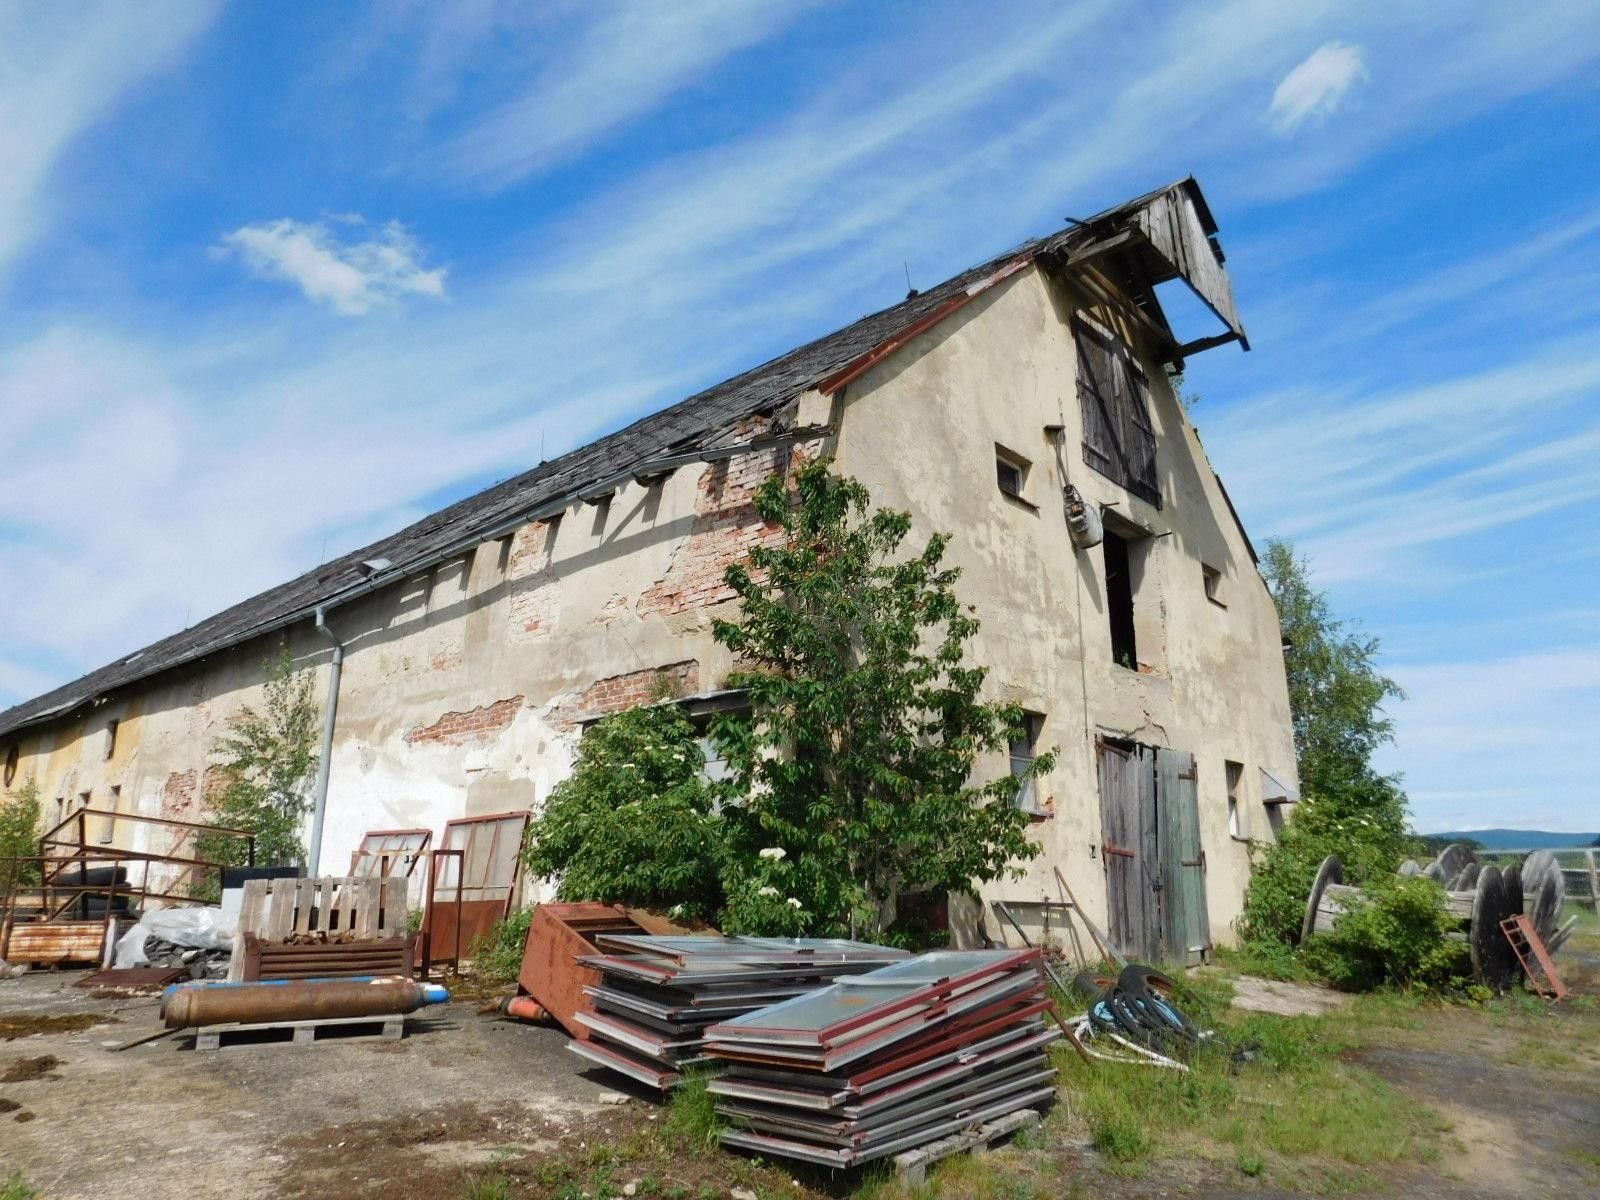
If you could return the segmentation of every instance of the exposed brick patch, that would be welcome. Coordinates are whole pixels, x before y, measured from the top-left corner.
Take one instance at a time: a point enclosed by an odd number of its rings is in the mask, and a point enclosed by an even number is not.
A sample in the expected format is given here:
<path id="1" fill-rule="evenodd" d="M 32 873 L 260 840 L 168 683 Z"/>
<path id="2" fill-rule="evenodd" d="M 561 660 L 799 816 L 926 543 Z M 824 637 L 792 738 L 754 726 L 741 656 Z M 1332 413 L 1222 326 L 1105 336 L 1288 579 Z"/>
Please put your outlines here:
<path id="1" fill-rule="evenodd" d="M 163 788 L 160 813 L 165 817 L 177 819 L 187 819 L 193 814 L 199 777 L 193 769 L 181 772 L 170 772 Z"/>
<path id="2" fill-rule="evenodd" d="M 510 628 L 513 640 L 528 641 L 553 631 L 559 603 L 559 590 L 556 586 L 557 576 L 552 563 L 551 542 L 559 526 L 558 522 L 543 521 L 524 526 L 518 530 L 513 540 L 507 563 L 507 579 L 513 582 L 510 603 Z"/>
<path id="3" fill-rule="evenodd" d="M 228 773 L 225 767 L 219 764 L 214 764 L 206 768 L 201 781 L 201 796 L 208 802 L 215 800 L 227 785 L 228 781 Z"/>
<path id="4" fill-rule="evenodd" d="M 415 728 L 405 735 L 404 741 L 408 744 L 430 743 L 439 744 L 459 744 L 506 729 L 525 702 L 522 694 L 465 712 L 447 712 L 431 725 Z"/>
<path id="5" fill-rule="evenodd" d="M 782 543 L 782 530 L 758 517 L 752 502 L 756 490 L 774 473 L 790 474 L 808 455 L 805 445 L 760 451 L 709 464 L 699 480 L 695 519 L 688 537 L 675 549 L 665 575 L 642 594 L 636 610 L 642 615 L 673 615 L 690 609 L 720 604 L 735 597 L 723 578 L 728 567 L 745 559 L 756 545 Z M 765 418 L 750 418 L 736 430 L 739 437 L 759 436 L 772 424 Z"/>
<path id="6" fill-rule="evenodd" d="M 628 709 L 655 699 L 661 694 L 676 695 L 691 694 L 698 690 L 700 673 L 698 660 L 685 660 L 655 668 L 621 674 L 598 680 L 582 694 L 576 706 L 576 715 L 580 718 L 592 718 Z"/>

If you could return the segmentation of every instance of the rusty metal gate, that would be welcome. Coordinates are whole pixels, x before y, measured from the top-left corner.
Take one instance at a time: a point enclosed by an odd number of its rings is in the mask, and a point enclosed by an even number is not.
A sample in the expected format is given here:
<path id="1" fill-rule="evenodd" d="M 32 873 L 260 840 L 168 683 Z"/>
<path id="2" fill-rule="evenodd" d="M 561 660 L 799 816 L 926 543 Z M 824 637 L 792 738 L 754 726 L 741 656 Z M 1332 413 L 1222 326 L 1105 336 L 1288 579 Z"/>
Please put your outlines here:
<path id="1" fill-rule="evenodd" d="M 1101 738 L 1096 745 L 1103 824 L 1102 854 L 1107 886 L 1109 937 L 1129 957 L 1186 965 L 1201 962 L 1211 947 L 1205 889 L 1205 858 L 1199 832 L 1196 766 L 1193 754 Z"/>

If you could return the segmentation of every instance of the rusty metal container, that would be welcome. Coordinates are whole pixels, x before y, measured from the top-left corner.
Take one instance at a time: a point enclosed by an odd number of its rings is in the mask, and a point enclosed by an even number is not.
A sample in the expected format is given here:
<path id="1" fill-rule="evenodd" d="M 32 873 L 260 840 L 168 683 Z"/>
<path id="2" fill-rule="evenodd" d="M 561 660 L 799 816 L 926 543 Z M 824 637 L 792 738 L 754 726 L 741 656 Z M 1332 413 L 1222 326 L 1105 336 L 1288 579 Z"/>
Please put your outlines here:
<path id="1" fill-rule="evenodd" d="M 588 902 L 538 905 L 533 913 L 518 978 L 519 992 L 531 997 L 574 1038 L 587 1041 L 591 1035 L 588 1027 L 574 1019 L 576 1014 L 593 1008 L 583 988 L 601 983 L 600 973 L 577 963 L 575 957 L 596 953 L 594 938 L 602 934 L 669 934 L 686 932 L 665 919 L 617 905 Z"/>
<path id="2" fill-rule="evenodd" d="M 169 1029 L 236 1023 L 251 1024 L 387 1015 L 412 1012 L 421 1006 L 448 1001 L 448 992 L 438 985 L 424 984 L 397 975 L 349 979 L 180 984 L 166 990 L 162 1018 Z"/>

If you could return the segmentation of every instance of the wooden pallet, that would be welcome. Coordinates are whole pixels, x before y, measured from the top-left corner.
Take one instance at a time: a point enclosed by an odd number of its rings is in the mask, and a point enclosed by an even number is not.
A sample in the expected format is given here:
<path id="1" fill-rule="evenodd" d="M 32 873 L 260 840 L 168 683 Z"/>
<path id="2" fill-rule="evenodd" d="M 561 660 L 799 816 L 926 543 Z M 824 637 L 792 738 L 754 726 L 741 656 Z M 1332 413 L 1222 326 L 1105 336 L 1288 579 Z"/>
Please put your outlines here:
<path id="1" fill-rule="evenodd" d="M 234 981 L 245 979 L 245 935 L 253 937 L 263 946 L 342 944 L 403 940 L 407 937 L 409 912 L 408 881 L 403 877 L 328 877 L 317 879 L 254 879 L 245 883 L 238 929 L 227 978 Z"/>
<path id="2" fill-rule="evenodd" d="M 986 1152 L 992 1144 L 1022 1129 L 1037 1126 L 1042 1116 L 1036 1109 L 1021 1109 L 970 1130 L 966 1130 L 895 1156 L 893 1160 L 897 1174 L 908 1186 L 919 1187 L 926 1184 L 928 1168 L 946 1157 L 963 1152 L 978 1154 Z"/>
<path id="3" fill-rule="evenodd" d="M 316 1040 L 320 1031 L 338 1027 L 368 1026 L 371 1032 L 361 1036 L 379 1037 L 385 1040 L 399 1040 L 405 1036 L 405 1014 L 346 1018 L 329 1018 L 267 1023 L 231 1023 L 197 1027 L 194 1031 L 196 1051 L 214 1051 L 220 1049 L 223 1040 L 239 1034 L 268 1032 L 287 1033 L 291 1035 L 287 1043 L 279 1042 L 273 1044 L 308 1044 Z"/>

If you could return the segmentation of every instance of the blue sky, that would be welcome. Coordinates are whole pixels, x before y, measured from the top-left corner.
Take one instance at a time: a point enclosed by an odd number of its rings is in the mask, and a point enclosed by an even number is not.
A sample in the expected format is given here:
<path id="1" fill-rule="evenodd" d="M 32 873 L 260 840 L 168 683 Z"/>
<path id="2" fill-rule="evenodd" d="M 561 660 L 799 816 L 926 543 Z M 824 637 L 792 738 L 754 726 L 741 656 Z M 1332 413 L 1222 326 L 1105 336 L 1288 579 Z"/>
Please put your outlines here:
<path id="1" fill-rule="evenodd" d="M 1582 759 L 1600 729 L 1600 155 L 1600 5 L 1322 3 L 845 5 L 726 0 L 499 5 L 485 1 L 290 6 L 85 2 L 0 6 L 0 632 L 0 706 L 26 698 L 470 492 L 902 296 L 1017 242 L 1186 174 L 1198 176 L 1216 212 L 1254 352 L 1223 348 L 1192 360 L 1193 417 L 1254 536 L 1295 540 L 1341 611 L 1384 639 L 1386 667 L 1408 690 L 1385 768 L 1404 771 L 1418 826 L 1600 827 L 1600 794 Z"/>

